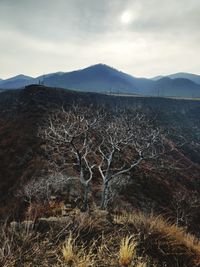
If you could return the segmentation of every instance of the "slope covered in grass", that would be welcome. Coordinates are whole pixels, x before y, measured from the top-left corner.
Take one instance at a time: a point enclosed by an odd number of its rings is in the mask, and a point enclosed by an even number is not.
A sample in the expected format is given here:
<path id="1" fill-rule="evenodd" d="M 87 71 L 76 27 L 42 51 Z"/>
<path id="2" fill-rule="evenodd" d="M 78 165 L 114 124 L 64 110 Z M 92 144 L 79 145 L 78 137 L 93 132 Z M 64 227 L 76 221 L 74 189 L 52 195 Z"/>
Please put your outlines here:
<path id="1" fill-rule="evenodd" d="M 196 267 L 200 266 L 200 243 L 193 236 L 186 233 L 184 229 L 168 223 L 160 217 L 135 213 L 110 214 L 98 210 L 88 213 L 82 213 L 77 210 L 73 210 L 64 217 L 41 218 L 36 221 L 27 221 L 20 223 L 12 222 L 9 226 L 1 225 L 1 245 L 0 243 L 1 266 L 7 267 L 16 266 L 53 266 L 58 267 L 62 266 L 85 267 L 122 267 L 126 266 L 133 267 L 185 267 Z"/>

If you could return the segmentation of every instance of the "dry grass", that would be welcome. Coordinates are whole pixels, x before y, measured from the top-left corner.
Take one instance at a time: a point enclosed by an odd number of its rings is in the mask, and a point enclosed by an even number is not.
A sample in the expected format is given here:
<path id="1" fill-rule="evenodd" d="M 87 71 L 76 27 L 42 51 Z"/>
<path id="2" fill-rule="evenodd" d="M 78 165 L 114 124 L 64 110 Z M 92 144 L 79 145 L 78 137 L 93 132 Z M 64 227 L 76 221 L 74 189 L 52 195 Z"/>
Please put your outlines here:
<path id="1" fill-rule="evenodd" d="M 70 234 L 63 247 L 62 252 L 63 258 L 65 263 L 66 262 L 69 266 L 80 267 L 87 267 L 94 266 L 95 260 L 95 256 L 92 251 L 92 249 L 87 250 L 83 245 L 81 246 L 77 246 L 76 243 L 76 239 L 78 239 L 78 235 L 76 238 L 73 238 L 71 231 Z"/>
<path id="2" fill-rule="evenodd" d="M 135 236 L 127 236 L 121 240 L 120 248 L 119 253 L 119 262 L 120 266 L 129 266 L 133 260 L 133 259 L 136 255 L 136 252 L 137 242 L 134 237 Z"/>
<path id="3" fill-rule="evenodd" d="M 177 262 L 178 266 L 200 266 L 200 243 L 197 238 L 190 234 L 186 233 L 184 228 L 180 228 L 175 225 L 165 221 L 161 216 L 152 216 L 154 215 L 146 216 L 141 213 L 129 214 L 128 212 L 123 214 L 114 216 L 114 222 L 122 226 L 133 226 L 136 230 L 136 234 L 138 234 L 140 238 L 140 247 L 144 254 L 153 257 L 158 258 L 162 261 L 170 262 L 171 266 L 173 266 L 174 262 Z M 185 261 L 185 265 L 183 265 Z"/>
<path id="4" fill-rule="evenodd" d="M 0 266 L 7 267 L 14 267 L 18 266 L 22 267 L 35 266 L 47 267 L 51 266 L 58 267 L 64 267 L 68 266 L 75 267 L 120 267 L 124 266 L 139 267 L 196 267 L 200 266 L 200 243 L 194 236 L 187 234 L 183 228 L 179 228 L 165 221 L 161 217 L 147 216 L 140 214 L 124 214 L 113 216 L 112 223 L 106 221 L 106 214 L 96 213 L 92 214 L 75 212 L 71 215 L 72 222 L 63 229 L 52 226 L 47 229 L 45 227 L 41 233 L 36 223 L 35 229 L 30 222 L 20 223 L 12 223 L 10 226 L 2 225 L 0 229 Z"/>
<path id="5" fill-rule="evenodd" d="M 24 228 L 19 228 L 19 224 L 18 223 L 14 223 L 8 228 L 6 224 L 2 225 L 1 224 L 0 235 L 0 266 L 8 267 L 17 266 L 18 266 L 19 262 L 23 261 L 24 257 L 26 256 L 30 258 L 36 253 L 37 249 L 35 245 L 37 244 L 37 233 L 34 232 L 32 227 L 30 227 L 29 222 L 24 222 L 23 227 Z"/>
<path id="6" fill-rule="evenodd" d="M 70 231 L 70 234 L 63 247 L 62 251 L 63 257 L 65 262 L 71 265 L 75 260 L 74 244 L 74 241 L 72 237 L 72 233 Z"/>

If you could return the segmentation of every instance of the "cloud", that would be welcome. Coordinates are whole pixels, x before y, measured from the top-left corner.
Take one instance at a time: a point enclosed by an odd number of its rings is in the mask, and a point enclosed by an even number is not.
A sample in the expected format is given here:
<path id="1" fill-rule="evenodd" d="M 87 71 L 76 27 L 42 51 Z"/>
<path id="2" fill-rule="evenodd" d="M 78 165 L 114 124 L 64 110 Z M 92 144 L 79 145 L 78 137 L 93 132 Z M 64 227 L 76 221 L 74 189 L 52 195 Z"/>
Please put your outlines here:
<path id="1" fill-rule="evenodd" d="M 32 75 L 60 70 L 66 71 L 101 62 L 111 65 L 138 76 L 153 76 L 161 73 L 181 71 L 199 72 L 198 54 L 200 53 L 199 43 L 200 39 L 200 33 L 198 28 L 200 24 L 200 0 L 170 0 L 166 1 L 152 0 L 59 0 L 17 0 L 0 0 L 0 49 L 1 67 L 0 78 L 23 72 Z M 119 19 L 124 11 L 131 12 L 133 20 L 124 26 Z"/>

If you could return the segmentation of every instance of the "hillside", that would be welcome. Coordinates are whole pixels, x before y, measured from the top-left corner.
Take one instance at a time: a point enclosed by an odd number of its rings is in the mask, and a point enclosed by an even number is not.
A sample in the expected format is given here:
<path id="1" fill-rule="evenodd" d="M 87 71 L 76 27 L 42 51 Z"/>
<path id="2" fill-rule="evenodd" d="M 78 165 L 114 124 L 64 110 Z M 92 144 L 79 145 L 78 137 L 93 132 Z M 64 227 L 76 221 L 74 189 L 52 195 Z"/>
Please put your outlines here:
<path id="1" fill-rule="evenodd" d="M 125 212 L 111 214 L 105 211 L 96 210 L 88 213 L 83 213 L 76 209 L 68 209 L 67 215 L 61 216 L 62 206 L 58 206 L 55 210 L 54 216 L 47 218 L 40 218 L 37 220 L 31 220 L 20 222 L 13 221 L 7 227 L 1 223 L 0 234 L 0 247 L 3 251 L 0 263 L 3 266 L 38 266 L 45 267 L 49 266 L 60 267 L 66 266 L 75 267 L 123 267 L 127 266 L 132 267 L 175 267 L 179 266 L 196 267 L 200 267 L 200 242 L 195 237 L 185 232 L 183 228 L 180 228 L 167 222 L 160 216 L 158 217 L 135 212 L 134 214 Z M 3 250 L 5 244 L 9 246 L 9 250 Z"/>
<path id="2" fill-rule="evenodd" d="M 17 192 L 20 187 L 27 182 L 52 172 L 52 165 L 49 164 L 48 158 L 44 149 L 44 142 L 38 135 L 38 129 L 47 118 L 48 113 L 58 109 L 62 106 L 70 107 L 73 102 L 85 107 L 92 104 L 94 111 L 103 106 L 108 111 L 118 108 L 135 109 L 140 109 L 145 114 L 154 118 L 156 125 L 163 128 L 165 132 L 169 132 L 167 143 L 174 147 L 173 152 L 166 154 L 156 162 L 145 162 L 138 168 L 132 171 L 129 182 L 122 187 L 118 189 L 118 204 L 122 206 L 144 211 L 147 212 L 153 208 L 155 212 L 164 214 L 175 218 L 177 210 L 174 205 L 177 195 L 181 193 L 186 198 L 182 201 L 188 201 L 187 196 L 191 194 L 197 196 L 200 190 L 199 185 L 200 157 L 199 137 L 200 127 L 200 102 L 196 101 L 189 101 L 158 98 L 134 98 L 109 96 L 92 93 L 80 93 L 58 89 L 49 88 L 41 86 L 30 86 L 22 90 L 14 90 L 0 93 L 0 112 L 1 116 L 0 123 L 0 188 L 1 196 L 0 203 L 2 216 L 6 216 L 11 212 L 15 212 L 15 216 L 21 216 L 21 207 L 20 200 L 17 196 Z M 188 228 L 193 232 L 199 231 L 199 214 L 195 207 L 189 216 Z M 93 185 L 94 189 L 93 198 L 98 204 L 99 198 L 99 179 L 97 175 Z"/>
<path id="3" fill-rule="evenodd" d="M 98 267 L 184 267 L 200 267 L 199 227 L 200 223 L 200 185 L 199 181 L 200 165 L 200 101 L 159 98 L 110 96 L 96 93 L 86 93 L 35 85 L 17 90 L 6 90 L 0 94 L 0 225 L 0 265 L 7 267 L 13 266 Z M 151 139 L 150 158 L 145 157 L 149 153 L 144 153 L 143 163 L 109 181 L 109 196 L 107 208 L 102 210 L 101 203 L 103 190 L 100 170 L 103 153 L 111 151 L 109 147 L 114 141 L 123 139 L 126 143 L 131 136 L 134 132 L 134 140 L 138 142 L 134 150 L 131 143 L 126 144 L 118 142 L 111 168 L 113 172 L 123 170 L 129 163 L 132 156 L 137 159 L 137 148 L 146 147 Z M 76 154 L 77 149 L 82 154 L 81 158 L 83 162 L 89 150 L 87 165 L 84 165 L 83 174 L 88 166 L 95 166 L 87 197 L 88 205 L 84 210 L 85 190 L 79 181 L 80 165 L 77 167 Z M 75 141 L 73 149 L 69 149 L 66 139 L 67 131 L 74 136 L 70 142 Z M 53 142 L 53 134 L 57 128 L 60 137 Z M 107 137 L 106 133 L 111 133 L 109 142 L 102 146 L 103 142 Z M 129 136 L 123 135 L 127 123 L 128 129 L 125 133 Z M 83 126 L 83 136 L 79 133 Z M 90 135 L 85 135 L 90 128 Z M 157 143 L 156 133 L 159 137 Z"/>

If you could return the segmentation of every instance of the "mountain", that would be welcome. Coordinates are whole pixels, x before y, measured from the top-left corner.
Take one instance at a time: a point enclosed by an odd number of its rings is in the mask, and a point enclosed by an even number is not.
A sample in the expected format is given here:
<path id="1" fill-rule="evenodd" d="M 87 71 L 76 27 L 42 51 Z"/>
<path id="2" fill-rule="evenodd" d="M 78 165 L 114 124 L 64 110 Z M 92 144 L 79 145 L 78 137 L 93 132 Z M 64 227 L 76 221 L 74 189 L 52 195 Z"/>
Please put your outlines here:
<path id="1" fill-rule="evenodd" d="M 134 84 L 135 78 L 129 75 L 103 64 L 96 64 L 98 65 L 91 66 L 87 68 L 71 72 L 65 73 L 53 74 L 49 76 L 44 76 L 44 84 L 48 86 L 58 87 L 72 89 L 76 89 L 82 91 L 102 92 L 106 92 L 110 91 L 115 92 L 119 91 L 129 93 L 127 92 L 138 93 L 137 86 Z"/>
<path id="2" fill-rule="evenodd" d="M 0 83 L 1 88 L 4 89 L 17 89 L 21 87 L 23 87 L 27 85 L 32 83 L 33 79 L 32 77 L 20 74 L 20 75 L 15 76 L 5 80 L 1 80 Z"/>
<path id="3" fill-rule="evenodd" d="M 200 86 L 200 75 L 193 74 L 189 73 L 179 72 L 181 73 L 172 74 L 167 76 L 170 77 L 172 79 L 180 78 L 187 79 L 188 79 L 194 82 L 195 83 L 199 84 Z"/>
<path id="4" fill-rule="evenodd" d="M 155 81 L 150 79 L 142 78 L 137 78 L 117 70 L 113 68 L 103 64 L 97 64 L 81 70 L 65 73 L 57 73 L 46 76 L 43 77 L 43 81 L 46 86 L 59 87 L 67 89 L 75 89 L 80 91 L 101 92 L 124 93 L 128 93 L 149 96 L 158 96 L 190 97 L 200 97 L 200 86 L 198 86 L 194 83 L 187 79 L 159 79 Z"/>
<path id="5" fill-rule="evenodd" d="M 191 81 L 200 85 L 200 75 L 189 73 L 180 72 L 178 73 L 172 74 L 164 76 L 164 75 L 157 76 L 152 78 L 152 80 L 157 81 L 165 77 L 168 77 L 172 79 L 187 79 Z"/>
<path id="6" fill-rule="evenodd" d="M 184 98 L 191 97 L 200 97 L 200 85 L 198 85 L 195 83 L 187 79 L 180 78 L 172 79 L 168 77 L 164 77 L 156 81 L 155 80 L 154 91 L 151 91 L 150 95 L 155 95 L 165 97 L 186 97 Z"/>
<path id="7" fill-rule="evenodd" d="M 137 78 L 120 71 L 104 64 L 97 64 L 80 70 L 69 72 L 62 72 L 52 73 L 33 78 L 28 76 L 20 75 L 6 80 L 0 81 L 0 89 L 14 89 L 23 87 L 32 84 L 42 84 L 48 86 L 87 92 L 114 93 L 124 93 L 141 95 L 146 96 L 176 97 L 200 97 L 200 85 L 186 78 L 165 77 L 159 76 L 152 79 L 141 78 Z"/>

